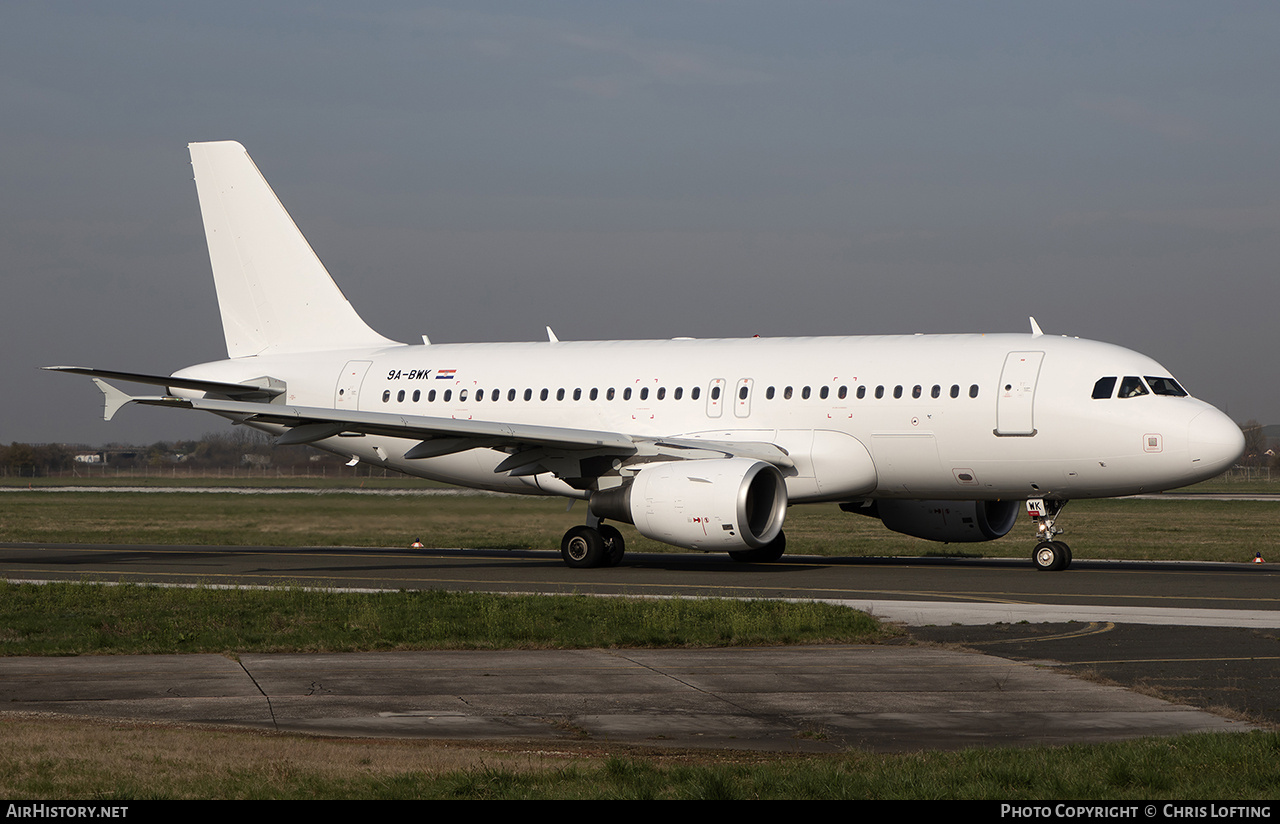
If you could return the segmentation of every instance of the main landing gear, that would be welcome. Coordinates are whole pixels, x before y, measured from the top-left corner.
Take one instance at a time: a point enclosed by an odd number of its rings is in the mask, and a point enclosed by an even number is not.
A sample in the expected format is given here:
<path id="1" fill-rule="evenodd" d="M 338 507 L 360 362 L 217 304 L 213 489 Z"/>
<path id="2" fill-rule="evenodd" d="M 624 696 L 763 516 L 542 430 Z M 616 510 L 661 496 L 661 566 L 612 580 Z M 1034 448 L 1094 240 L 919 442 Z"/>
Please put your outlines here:
<path id="1" fill-rule="evenodd" d="M 1072 555 L 1069 545 L 1053 538 L 1064 531 L 1055 526 L 1056 519 L 1067 501 L 1057 500 L 1032 499 L 1027 501 L 1027 511 L 1036 525 L 1038 542 L 1032 554 L 1033 565 L 1039 571 L 1060 571 L 1069 568 L 1072 561 Z"/>
<path id="2" fill-rule="evenodd" d="M 620 531 L 610 525 L 602 523 L 599 519 L 592 518 L 587 525 L 575 526 L 568 530 L 562 538 L 561 549 L 563 560 L 570 568 L 589 568 L 619 565 L 625 552 L 625 543 Z"/>

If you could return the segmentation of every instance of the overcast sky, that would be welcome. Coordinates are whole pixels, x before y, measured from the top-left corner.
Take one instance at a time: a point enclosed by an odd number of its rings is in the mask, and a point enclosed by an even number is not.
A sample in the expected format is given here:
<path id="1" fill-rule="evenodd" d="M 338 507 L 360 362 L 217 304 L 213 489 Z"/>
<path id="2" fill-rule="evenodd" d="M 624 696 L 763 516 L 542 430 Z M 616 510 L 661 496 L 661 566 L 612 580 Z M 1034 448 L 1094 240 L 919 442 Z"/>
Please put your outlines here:
<path id="1" fill-rule="evenodd" d="M 69 364 L 163 373 L 225 355 L 186 143 L 227 138 L 242 141 L 358 311 L 380 332 L 401 341 L 541 340 L 547 324 L 563 339 L 1026 331 L 1032 314 L 1045 331 L 1115 342 L 1157 358 L 1193 393 L 1243 419 L 1280 422 L 1276 356 L 1280 335 L 1280 4 L 1273 2 L 868 3 L 723 1 L 296 3 L 54 2 L 6 3 L 0 15 L 0 259 L 3 270 L 0 442 L 148 442 L 226 428 L 217 417 L 130 407 L 103 424 L 100 395 L 87 379 L 37 371 L 38 365 Z"/>

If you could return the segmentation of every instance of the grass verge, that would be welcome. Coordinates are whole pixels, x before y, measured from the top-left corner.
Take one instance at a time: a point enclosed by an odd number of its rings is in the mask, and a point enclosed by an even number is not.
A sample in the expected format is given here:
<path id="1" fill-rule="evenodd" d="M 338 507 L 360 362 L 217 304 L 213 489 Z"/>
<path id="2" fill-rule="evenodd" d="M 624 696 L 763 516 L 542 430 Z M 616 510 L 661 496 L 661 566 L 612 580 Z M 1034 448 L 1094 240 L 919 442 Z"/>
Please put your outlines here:
<path id="1" fill-rule="evenodd" d="M 858 752 L 823 757 L 733 752 L 644 751 L 598 745 L 497 748 L 409 741 L 327 739 L 249 732 L 0 716 L 0 738 L 24 743 L 0 753 L 0 796 L 11 798 L 70 798 L 112 802 L 134 799 L 662 799 L 736 800 L 755 799 L 932 799 L 1271 800 L 1280 784 L 1280 733 L 1203 734 L 1101 745 L 880 755 Z"/>
<path id="2" fill-rule="evenodd" d="M 260 590 L 163 587 L 131 584 L 116 586 L 68 583 L 18 584 L 0 581 L 0 655 L 18 655 L 323 652 L 441 649 L 551 649 L 634 647 L 681 647 L 821 643 L 873 643 L 897 634 L 865 614 L 826 604 L 769 600 L 601 598 L 586 596 L 515 596 L 443 591 L 408 591 L 368 594 L 298 589 Z"/>
<path id="3" fill-rule="evenodd" d="M 362 495 L 341 492 L 269 494 L 193 493 L 44 492 L 37 489 L 0 493 L 0 540 L 8 542 L 252 546 L 316 546 L 405 547 L 417 538 L 434 547 L 558 550 L 561 534 L 584 518 L 582 507 L 567 511 L 563 500 L 519 497 Z M 1155 500 L 1122 499 L 1072 502 L 1060 520 L 1076 559 L 1250 561 L 1256 552 L 1269 552 L 1269 533 L 1259 526 L 1275 521 L 1277 501 L 1183 500 L 1172 497 Z M 917 556 L 940 553 L 979 557 L 1029 556 L 1032 530 L 1025 517 L 1005 539 L 984 543 L 945 545 L 891 533 L 876 519 L 842 512 L 834 505 L 802 505 L 788 510 L 786 527 L 789 554 L 859 557 Z M 622 524 L 629 552 L 670 552 L 672 547 L 647 539 Z"/>

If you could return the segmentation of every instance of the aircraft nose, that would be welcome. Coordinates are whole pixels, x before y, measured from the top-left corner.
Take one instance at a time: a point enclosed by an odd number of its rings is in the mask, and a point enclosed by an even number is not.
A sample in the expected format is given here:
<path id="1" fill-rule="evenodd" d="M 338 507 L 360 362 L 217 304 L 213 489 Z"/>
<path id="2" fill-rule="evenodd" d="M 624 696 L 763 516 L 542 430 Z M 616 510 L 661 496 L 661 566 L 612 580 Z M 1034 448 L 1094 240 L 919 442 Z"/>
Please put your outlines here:
<path id="1" fill-rule="evenodd" d="M 1217 409 L 1207 409 L 1192 419 L 1189 428 L 1189 439 L 1190 455 L 1195 474 L 1205 479 L 1214 477 L 1232 466 L 1244 451 L 1244 434 L 1237 424 Z"/>

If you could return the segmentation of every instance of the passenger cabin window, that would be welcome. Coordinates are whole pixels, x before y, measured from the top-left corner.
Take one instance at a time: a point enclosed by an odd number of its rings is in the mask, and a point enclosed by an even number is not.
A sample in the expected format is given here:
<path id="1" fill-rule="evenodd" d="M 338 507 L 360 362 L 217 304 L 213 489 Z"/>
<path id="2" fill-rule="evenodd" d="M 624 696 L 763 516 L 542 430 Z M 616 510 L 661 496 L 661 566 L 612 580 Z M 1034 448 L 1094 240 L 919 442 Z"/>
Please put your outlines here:
<path id="1" fill-rule="evenodd" d="M 1131 398 L 1149 394 L 1147 389 L 1138 376 L 1125 376 L 1121 383 L 1118 397 L 1123 398 Z"/>
<path id="2" fill-rule="evenodd" d="M 1117 379 L 1115 376 L 1101 378 L 1095 383 L 1092 394 L 1092 399 L 1111 399 Z"/>

